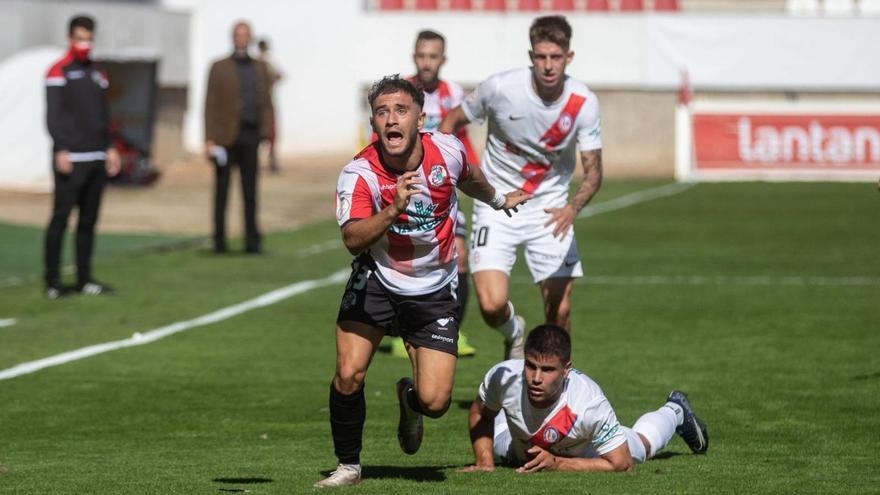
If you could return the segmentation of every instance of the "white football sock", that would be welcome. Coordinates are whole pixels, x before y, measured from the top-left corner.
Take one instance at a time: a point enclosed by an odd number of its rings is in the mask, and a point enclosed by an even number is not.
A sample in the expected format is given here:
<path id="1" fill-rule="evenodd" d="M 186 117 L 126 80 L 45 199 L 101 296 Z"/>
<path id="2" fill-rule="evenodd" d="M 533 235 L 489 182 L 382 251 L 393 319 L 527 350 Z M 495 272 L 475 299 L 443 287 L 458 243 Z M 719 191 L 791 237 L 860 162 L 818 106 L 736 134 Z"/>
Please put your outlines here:
<path id="1" fill-rule="evenodd" d="M 682 423 L 683 416 L 681 407 L 674 403 L 668 402 L 658 410 L 644 414 L 638 419 L 632 428 L 632 430 L 644 436 L 650 445 L 650 452 L 648 452 L 648 458 L 652 457 L 666 446 L 674 435 L 676 427 Z"/>
<path id="2" fill-rule="evenodd" d="M 509 319 L 500 325 L 501 326 L 493 327 L 502 334 L 507 341 L 513 340 L 517 333 L 522 331 L 522 329 L 518 329 L 515 314 L 514 307 L 512 303 L 509 301 L 507 302 L 510 313 Z"/>

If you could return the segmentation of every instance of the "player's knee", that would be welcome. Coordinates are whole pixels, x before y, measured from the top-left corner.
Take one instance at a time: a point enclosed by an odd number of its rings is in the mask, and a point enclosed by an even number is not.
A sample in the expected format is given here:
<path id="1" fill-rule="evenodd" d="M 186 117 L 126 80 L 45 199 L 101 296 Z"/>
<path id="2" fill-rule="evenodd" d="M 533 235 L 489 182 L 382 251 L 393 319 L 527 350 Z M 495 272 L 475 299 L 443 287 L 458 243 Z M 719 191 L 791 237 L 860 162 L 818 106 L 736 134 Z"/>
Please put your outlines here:
<path id="1" fill-rule="evenodd" d="M 423 393 L 419 390 L 418 394 L 420 403 L 422 407 L 422 412 L 427 416 L 434 418 L 438 418 L 444 415 L 448 409 L 451 402 L 451 393 L 435 392 L 430 392 Z"/>
<path id="2" fill-rule="evenodd" d="M 484 298 L 480 298 L 480 305 L 481 313 L 485 322 L 490 326 L 497 326 L 505 322 L 509 315 L 507 314 L 507 300 L 493 297 L 488 297 Z"/>
<path id="3" fill-rule="evenodd" d="M 451 401 L 448 397 L 447 399 L 443 400 L 434 400 L 430 402 L 422 403 L 423 413 L 427 416 L 434 418 L 438 418 L 444 415 L 448 409 Z"/>
<path id="4" fill-rule="evenodd" d="M 366 370 L 360 367 L 348 365 L 344 363 L 340 363 L 337 367 L 336 375 L 333 380 L 334 387 L 341 393 L 347 395 L 355 393 L 362 387 L 366 374 Z"/>

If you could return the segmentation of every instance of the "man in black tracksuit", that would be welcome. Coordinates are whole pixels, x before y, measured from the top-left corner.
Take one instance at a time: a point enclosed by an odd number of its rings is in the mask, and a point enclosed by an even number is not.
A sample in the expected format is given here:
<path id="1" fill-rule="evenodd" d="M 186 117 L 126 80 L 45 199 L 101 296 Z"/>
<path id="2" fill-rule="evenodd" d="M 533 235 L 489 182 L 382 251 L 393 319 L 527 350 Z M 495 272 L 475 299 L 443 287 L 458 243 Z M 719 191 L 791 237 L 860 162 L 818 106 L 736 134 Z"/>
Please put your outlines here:
<path id="1" fill-rule="evenodd" d="M 78 221 L 76 237 L 77 292 L 93 295 L 109 293 L 110 288 L 94 280 L 91 275 L 91 258 L 94 241 L 94 233 L 103 189 L 108 176 L 115 176 L 120 167 L 119 155 L 111 145 L 109 114 L 106 97 L 108 82 L 104 72 L 90 60 L 89 54 L 93 40 L 94 22 L 90 17 L 78 16 L 71 20 L 69 26 L 70 51 L 50 68 L 46 78 L 47 96 L 47 126 L 53 141 L 53 168 L 55 185 L 52 216 L 47 231 L 45 243 L 45 268 L 46 296 L 53 300 L 66 293 L 61 284 L 60 267 L 62 243 L 68 218 L 74 206 L 78 206 Z"/>

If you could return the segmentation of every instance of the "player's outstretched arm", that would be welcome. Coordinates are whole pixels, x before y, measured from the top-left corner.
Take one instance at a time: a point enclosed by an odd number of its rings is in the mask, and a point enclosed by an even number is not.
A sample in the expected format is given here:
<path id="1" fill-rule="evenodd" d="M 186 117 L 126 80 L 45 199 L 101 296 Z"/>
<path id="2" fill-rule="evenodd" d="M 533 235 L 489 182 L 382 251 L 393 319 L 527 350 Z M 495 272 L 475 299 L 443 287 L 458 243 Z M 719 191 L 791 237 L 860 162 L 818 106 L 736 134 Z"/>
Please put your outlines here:
<path id="1" fill-rule="evenodd" d="M 343 242 L 351 254 L 358 255 L 378 241 L 395 222 L 400 215 L 406 211 L 410 197 L 418 192 L 416 185 L 420 182 L 417 171 L 409 171 L 400 176 L 396 185 L 394 199 L 392 203 L 382 210 L 367 218 L 349 222 L 343 226 L 342 232 Z"/>
<path id="2" fill-rule="evenodd" d="M 475 464 L 462 469 L 463 472 L 488 471 L 494 471 L 495 467 L 493 453 L 494 420 L 498 412 L 486 407 L 478 397 L 474 401 L 471 406 L 468 419 L 470 436 L 475 457 Z"/>
<path id="3" fill-rule="evenodd" d="M 510 210 L 517 213 L 517 206 L 524 203 L 531 198 L 531 195 L 519 189 L 510 192 L 505 195 L 498 193 L 495 189 L 486 179 L 481 170 L 477 167 L 471 167 L 469 176 L 466 180 L 458 182 L 458 188 L 467 195 L 483 202 L 491 206 L 497 210 L 503 209 L 508 216 L 511 216 Z"/>
<path id="4" fill-rule="evenodd" d="M 459 105 L 446 114 L 443 118 L 438 128 L 439 133 L 453 134 L 457 133 L 460 129 L 468 124 L 469 120 L 460 105 Z"/>
<path id="5" fill-rule="evenodd" d="M 584 175 L 581 183 L 570 201 L 566 206 L 559 208 L 549 208 L 544 211 L 551 215 L 545 226 L 555 224 L 554 231 L 554 237 L 562 238 L 571 226 L 579 213 L 590 201 L 598 191 L 601 186 L 603 177 L 602 156 L 601 149 L 581 152 L 581 158 Z"/>
<path id="6" fill-rule="evenodd" d="M 628 471 L 633 469 L 634 465 L 627 443 L 625 442 L 617 448 L 597 458 L 573 458 L 557 456 L 538 446 L 531 447 L 527 452 L 530 457 L 529 461 L 516 471 L 520 473 L 529 473 L 541 471 L 579 471 L 612 472 Z"/>

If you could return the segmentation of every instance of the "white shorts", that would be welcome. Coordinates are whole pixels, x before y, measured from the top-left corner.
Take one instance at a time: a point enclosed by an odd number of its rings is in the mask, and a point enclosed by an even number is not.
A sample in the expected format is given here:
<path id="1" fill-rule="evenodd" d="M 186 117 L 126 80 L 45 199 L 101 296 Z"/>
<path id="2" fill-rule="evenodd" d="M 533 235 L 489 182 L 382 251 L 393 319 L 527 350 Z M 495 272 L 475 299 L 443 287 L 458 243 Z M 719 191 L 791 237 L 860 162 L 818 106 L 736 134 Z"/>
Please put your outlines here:
<path id="1" fill-rule="evenodd" d="M 495 418 L 493 440 L 493 456 L 496 463 L 505 466 L 517 466 L 522 464 L 526 458 L 525 452 L 515 452 L 510 432 L 503 409 Z M 644 444 L 638 434 L 630 428 L 621 425 L 621 429 L 625 435 L 630 454 L 634 462 L 639 463 L 645 462 L 647 455 Z M 577 456 L 583 458 L 593 458 L 598 457 L 593 448 L 587 448 L 582 455 Z"/>
<path id="2" fill-rule="evenodd" d="M 519 211 L 508 217 L 503 210 L 496 210 L 480 202 L 475 202 L 472 219 L 471 242 L 469 265 L 471 273 L 488 270 L 504 271 L 509 277 L 516 259 L 517 246 L 523 245 L 526 262 L 535 283 L 539 283 L 549 278 L 574 278 L 584 276 L 572 225 L 561 240 L 553 236 L 554 225 L 544 226 L 550 217 L 544 210 L 544 206 L 531 202 L 519 207 Z"/>

